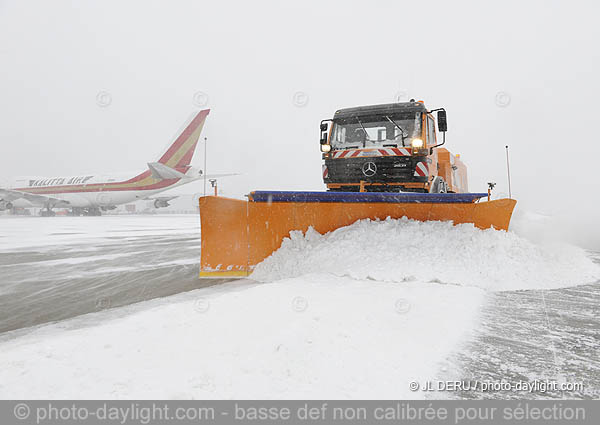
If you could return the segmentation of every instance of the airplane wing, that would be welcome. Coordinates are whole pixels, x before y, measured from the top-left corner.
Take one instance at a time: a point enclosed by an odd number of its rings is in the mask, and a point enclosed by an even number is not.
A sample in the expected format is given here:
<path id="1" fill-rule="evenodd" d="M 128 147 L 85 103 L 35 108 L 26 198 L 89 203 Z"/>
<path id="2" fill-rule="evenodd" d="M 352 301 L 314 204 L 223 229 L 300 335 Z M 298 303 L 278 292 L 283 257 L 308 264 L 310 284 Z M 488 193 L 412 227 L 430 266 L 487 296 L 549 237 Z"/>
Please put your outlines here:
<path id="1" fill-rule="evenodd" d="M 224 174 L 212 174 L 202 175 L 198 178 L 202 180 L 205 176 L 208 179 L 212 178 L 216 178 L 223 177 L 240 175 L 240 173 L 226 173 Z"/>
<path id="2" fill-rule="evenodd" d="M 4 189 L 0 188 L 0 199 L 7 201 L 13 201 L 19 199 L 24 199 L 28 201 L 33 204 L 43 206 L 49 205 L 52 207 L 67 207 L 71 204 L 67 201 L 47 196 L 34 194 L 18 191 L 8 189 Z"/>
<path id="3" fill-rule="evenodd" d="M 179 197 L 181 195 L 176 195 L 174 196 L 166 196 L 148 197 L 141 199 L 144 200 L 156 200 L 160 201 L 167 202 L 174 199 Z"/>
<path id="4" fill-rule="evenodd" d="M 152 176 L 158 179 L 168 179 L 185 178 L 186 175 L 168 166 L 158 162 L 154 162 L 152 163 L 147 163 L 148 167 L 152 174 Z"/>
<path id="5" fill-rule="evenodd" d="M 158 162 L 154 162 L 150 163 L 146 163 L 151 172 L 153 177 L 159 179 L 179 179 L 189 177 L 189 176 L 174 169 L 168 166 Z M 230 176 L 239 175 L 239 173 L 214 174 L 210 174 L 205 176 L 200 172 L 197 176 L 190 177 L 195 180 L 206 178 L 212 178 L 225 177 Z"/>

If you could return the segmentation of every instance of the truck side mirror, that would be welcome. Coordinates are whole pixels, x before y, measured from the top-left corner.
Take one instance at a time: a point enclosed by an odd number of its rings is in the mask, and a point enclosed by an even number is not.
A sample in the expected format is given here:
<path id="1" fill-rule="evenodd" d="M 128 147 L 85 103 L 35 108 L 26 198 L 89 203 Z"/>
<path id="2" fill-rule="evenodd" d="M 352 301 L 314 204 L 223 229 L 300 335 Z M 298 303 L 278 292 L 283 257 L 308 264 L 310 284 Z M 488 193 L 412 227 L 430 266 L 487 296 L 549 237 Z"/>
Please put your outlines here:
<path id="1" fill-rule="evenodd" d="M 320 145 L 327 144 L 328 140 L 328 132 L 327 134 L 328 128 L 328 123 L 326 122 L 321 122 L 320 127 L 321 136 L 320 137 Z"/>
<path id="2" fill-rule="evenodd" d="M 444 110 L 440 110 L 437 112 L 438 130 L 440 132 L 446 132 L 447 130 L 447 118 L 446 111 Z"/>

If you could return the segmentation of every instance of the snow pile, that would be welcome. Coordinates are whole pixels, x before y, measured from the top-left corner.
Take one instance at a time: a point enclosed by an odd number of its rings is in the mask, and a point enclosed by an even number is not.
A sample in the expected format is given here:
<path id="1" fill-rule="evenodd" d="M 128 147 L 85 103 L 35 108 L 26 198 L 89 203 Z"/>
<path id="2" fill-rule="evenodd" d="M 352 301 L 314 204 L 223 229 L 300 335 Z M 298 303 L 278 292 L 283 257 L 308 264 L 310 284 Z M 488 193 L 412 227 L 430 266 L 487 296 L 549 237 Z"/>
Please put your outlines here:
<path id="1" fill-rule="evenodd" d="M 257 266 L 251 277 L 256 280 L 266 282 L 318 272 L 361 279 L 398 282 L 415 281 L 435 282 L 478 287 L 488 290 L 504 290 L 565 287 L 597 281 L 600 277 L 600 269 L 580 248 L 562 244 L 538 245 L 513 233 L 493 230 L 479 230 L 469 223 L 455 226 L 448 222 L 421 222 L 405 219 L 379 221 L 362 220 L 324 235 L 319 234 L 311 228 L 304 234 L 298 231 L 291 232 L 290 237 L 284 240 L 281 248 Z"/>
<path id="2" fill-rule="evenodd" d="M 600 226 L 598 226 L 597 212 L 598 208 L 593 208 L 590 210 L 578 209 L 576 219 L 574 219 L 572 214 L 562 214 L 550 215 L 531 211 L 516 209 L 513 215 L 510 229 L 517 234 L 537 243 L 567 242 L 591 250 L 600 251 Z"/>
<path id="3" fill-rule="evenodd" d="M 409 383 L 413 380 L 423 381 L 435 379 L 440 362 L 448 358 L 476 321 L 485 292 L 477 288 L 465 288 L 427 283 L 385 283 L 315 275 L 270 284 L 240 283 L 222 285 L 136 305 L 92 314 L 36 329 L 25 335 L 0 343 L 0 398 L 19 399 L 106 399 L 218 399 L 222 398 L 249 399 L 341 399 L 352 398 L 399 399 L 423 397 L 424 393 L 410 392 Z"/>

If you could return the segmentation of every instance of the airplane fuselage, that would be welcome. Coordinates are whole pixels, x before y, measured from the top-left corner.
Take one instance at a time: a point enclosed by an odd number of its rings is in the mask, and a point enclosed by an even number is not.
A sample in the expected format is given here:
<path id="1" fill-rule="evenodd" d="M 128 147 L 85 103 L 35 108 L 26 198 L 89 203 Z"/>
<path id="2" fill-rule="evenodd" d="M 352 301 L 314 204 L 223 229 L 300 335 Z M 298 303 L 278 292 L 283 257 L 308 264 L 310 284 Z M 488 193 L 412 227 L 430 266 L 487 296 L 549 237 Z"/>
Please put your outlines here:
<path id="1" fill-rule="evenodd" d="M 17 207 L 41 207 L 46 209 L 41 215 L 53 215 L 52 208 L 71 208 L 75 214 L 85 208 L 87 215 L 98 215 L 101 209 L 112 209 L 118 205 L 146 199 L 156 194 L 200 178 L 202 171 L 190 165 L 205 121 L 210 110 L 196 112 L 187 122 L 183 130 L 159 159 L 154 162 L 147 162 L 147 169 L 140 173 L 101 175 L 90 174 L 67 177 L 20 177 L 5 185 L 0 183 L 0 212 Z M 165 199 L 155 199 L 156 208 L 169 205 Z"/>
<path id="2" fill-rule="evenodd" d="M 139 174 L 133 173 L 126 173 L 115 175 L 85 175 L 65 177 L 19 177 L 10 183 L 10 189 L 28 193 L 50 197 L 68 202 L 70 208 L 109 208 L 114 206 L 133 202 L 150 197 L 164 191 L 198 179 L 202 173 L 191 167 L 179 171 L 186 173 L 184 178 L 164 179 L 152 177 L 150 170 Z M 17 207 L 47 206 L 23 199 L 13 200 L 13 205 Z M 128 180 L 126 176 L 136 175 Z"/>

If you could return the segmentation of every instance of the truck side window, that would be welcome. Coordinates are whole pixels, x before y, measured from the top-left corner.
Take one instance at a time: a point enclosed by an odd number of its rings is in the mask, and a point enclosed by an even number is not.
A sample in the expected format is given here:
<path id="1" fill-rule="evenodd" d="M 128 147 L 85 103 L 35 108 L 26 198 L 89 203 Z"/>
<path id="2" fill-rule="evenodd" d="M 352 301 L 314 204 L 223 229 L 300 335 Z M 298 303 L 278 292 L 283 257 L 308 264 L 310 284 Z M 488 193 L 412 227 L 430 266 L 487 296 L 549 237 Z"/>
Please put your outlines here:
<path id="1" fill-rule="evenodd" d="M 430 147 L 436 144 L 435 131 L 435 127 L 434 120 L 430 117 L 428 115 L 427 120 L 427 143 Z"/>

